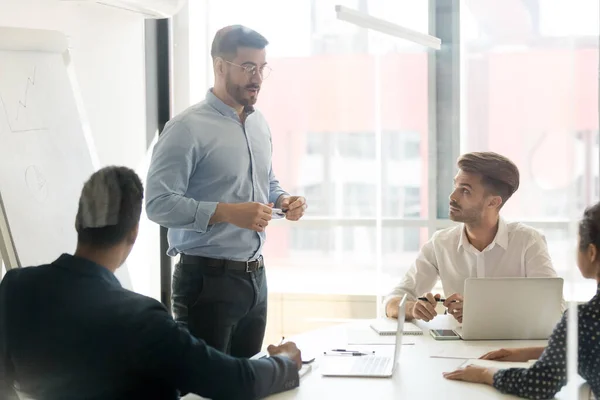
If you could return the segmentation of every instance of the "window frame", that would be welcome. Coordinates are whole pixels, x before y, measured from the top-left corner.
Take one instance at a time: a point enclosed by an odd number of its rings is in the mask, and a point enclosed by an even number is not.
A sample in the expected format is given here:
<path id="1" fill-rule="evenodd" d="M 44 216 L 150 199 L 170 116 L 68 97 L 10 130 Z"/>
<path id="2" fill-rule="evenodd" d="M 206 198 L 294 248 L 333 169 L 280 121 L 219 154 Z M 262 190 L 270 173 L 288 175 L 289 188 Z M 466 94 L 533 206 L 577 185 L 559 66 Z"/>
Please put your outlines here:
<path id="1" fill-rule="evenodd" d="M 382 214 L 369 217 L 306 216 L 295 224 L 296 228 L 322 228 L 374 226 L 380 230 L 384 227 L 413 228 L 427 228 L 428 238 L 437 230 L 452 226 L 453 222 L 447 219 L 448 212 L 447 197 L 451 190 L 456 158 L 460 155 L 461 137 L 461 127 L 465 122 L 465 112 L 460 95 L 463 82 L 460 78 L 461 52 L 464 44 L 460 42 L 460 3 L 450 0 L 429 0 L 429 33 L 441 38 L 444 45 L 441 51 L 428 51 L 428 145 L 427 210 L 421 210 L 422 218 L 406 218 L 388 217 Z M 174 89 L 174 111 L 180 111 L 204 97 L 204 90 L 199 90 L 198 86 L 208 86 L 212 75 L 209 51 L 209 13 L 212 0 L 198 4 L 190 4 L 174 19 L 173 40 L 185 44 L 183 51 L 179 50 L 173 53 Z M 397 134 L 383 129 L 380 123 L 375 132 L 376 146 L 375 160 L 378 164 L 379 175 L 377 203 L 379 209 L 390 198 L 381 192 L 381 179 L 383 164 L 394 159 L 384 146 L 392 140 L 385 137 L 390 133 Z M 331 159 L 338 146 L 338 139 L 335 133 L 326 133 L 319 145 L 323 152 L 325 187 L 331 176 Z M 540 230 L 551 229 L 569 229 L 572 220 L 566 219 L 552 220 L 520 220 L 522 222 Z M 204 15 L 204 26 L 200 27 L 196 24 L 191 24 L 191 15 Z M 326 199 L 323 206 L 326 213 L 336 208 L 332 201 Z M 181 81 L 194 83 L 192 90 Z M 379 253 L 383 252 L 379 231 Z M 324 190 L 324 194 L 327 199 L 330 191 Z M 319 135 L 319 132 L 307 132 L 307 134 Z M 381 105 L 375 104 L 376 109 Z M 460 118 L 453 117 L 460 114 Z"/>

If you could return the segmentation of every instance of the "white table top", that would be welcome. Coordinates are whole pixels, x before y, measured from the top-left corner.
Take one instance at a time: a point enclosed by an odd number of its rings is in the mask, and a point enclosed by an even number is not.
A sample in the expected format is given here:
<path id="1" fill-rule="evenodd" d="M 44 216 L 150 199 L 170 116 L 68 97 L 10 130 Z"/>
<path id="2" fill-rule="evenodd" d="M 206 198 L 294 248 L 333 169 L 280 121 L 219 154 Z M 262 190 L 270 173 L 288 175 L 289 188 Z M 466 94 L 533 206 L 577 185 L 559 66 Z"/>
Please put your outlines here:
<path id="1" fill-rule="evenodd" d="M 324 377 L 320 374 L 319 365 L 322 360 L 323 351 L 340 348 L 375 350 L 377 354 L 392 355 L 393 345 L 347 345 L 349 333 L 364 329 L 364 334 L 371 330 L 375 340 L 380 337 L 369 328 L 369 323 L 365 321 L 341 325 L 308 333 L 292 338 L 303 352 L 303 357 L 316 356 L 311 369 L 301 380 L 299 388 L 268 397 L 273 400 L 296 399 L 331 399 L 335 398 L 350 399 L 458 399 L 466 400 L 497 399 L 513 399 L 517 397 L 504 395 L 492 387 L 486 385 L 444 380 L 442 372 L 452 371 L 461 365 L 469 358 L 475 358 L 491 350 L 510 347 L 544 346 L 547 341 L 436 341 L 429 334 L 427 330 L 431 328 L 450 328 L 457 324 L 448 316 L 439 316 L 429 323 L 417 323 L 424 331 L 423 335 L 403 337 L 403 343 L 415 343 L 411 345 L 403 345 L 400 355 L 400 362 L 392 378 L 368 378 Z M 430 355 L 440 355 L 443 351 L 447 355 L 458 355 L 466 359 L 434 358 Z M 565 389 L 556 398 L 566 399 Z"/>

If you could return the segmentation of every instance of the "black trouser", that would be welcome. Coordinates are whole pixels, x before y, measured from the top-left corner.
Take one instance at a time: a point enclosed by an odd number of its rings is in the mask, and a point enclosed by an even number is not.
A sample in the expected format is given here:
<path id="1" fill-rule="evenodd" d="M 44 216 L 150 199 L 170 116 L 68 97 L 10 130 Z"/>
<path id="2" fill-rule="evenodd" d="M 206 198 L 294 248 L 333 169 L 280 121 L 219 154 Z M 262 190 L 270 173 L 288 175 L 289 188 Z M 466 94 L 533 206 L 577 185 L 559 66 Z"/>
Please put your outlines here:
<path id="1" fill-rule="evenodd" d="M 204 341 L 210 346 L 236 357 L 248 358 L 261 351 L 265 331 L 267 314 L 267 287 L 265 269 L 261 268 L 254 272 L 249 272 L 212 266 L 207 262 L 198 261 L 190 264 L 180 262 L 176 265 L 173 280 L 173 310 L 175 319 L 181 323 L 186 324 L 191 334 Z"/>

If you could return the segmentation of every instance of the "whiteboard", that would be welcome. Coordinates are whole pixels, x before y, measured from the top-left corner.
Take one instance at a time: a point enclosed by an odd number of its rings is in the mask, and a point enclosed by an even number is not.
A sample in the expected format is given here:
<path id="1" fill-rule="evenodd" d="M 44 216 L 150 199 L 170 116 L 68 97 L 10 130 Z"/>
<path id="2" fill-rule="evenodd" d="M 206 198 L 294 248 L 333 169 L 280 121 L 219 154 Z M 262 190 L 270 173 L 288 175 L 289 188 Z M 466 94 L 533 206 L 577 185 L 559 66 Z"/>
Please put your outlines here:
<path id="1" fill-rule="evenodd" d="M 8 268 L 44 264 L 54 261 L 61 253 L 74 253 L 77 240 L 75 221 L 80 194 L 84 183 L 98 167 L 91 137 L 70 65 L 66 37 L 60 32 L 0 27 L 0 215 L 0 233 L 3 244 L 2 253 Z M 118 276 L 125 287 L 131 287 L 127 272 L 123 266 Z"/>

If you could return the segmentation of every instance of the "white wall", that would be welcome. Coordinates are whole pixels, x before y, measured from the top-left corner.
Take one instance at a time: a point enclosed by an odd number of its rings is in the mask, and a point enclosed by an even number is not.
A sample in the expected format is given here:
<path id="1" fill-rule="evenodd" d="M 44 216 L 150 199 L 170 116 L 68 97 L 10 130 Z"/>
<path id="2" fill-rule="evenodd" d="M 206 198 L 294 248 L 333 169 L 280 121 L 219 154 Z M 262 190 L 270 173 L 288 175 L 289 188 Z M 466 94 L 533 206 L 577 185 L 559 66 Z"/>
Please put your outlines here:
<path id="1" fill-rule="evenodd" d="M 142 16 L 100 5 L 74 1 L 44 0 L 0 0 L 0 26 L 8 26 L 60 30 L 69 37 L 71 56 L 87 115 L 93 135 L 96 149 L 101 165 L 124 165 L 137 170 L 141 177 L 145 179 L 146 143 L 144 36 L 144 20 Z M 134 290 L 155 297 L 159 297 L 158 248 L 158 229 L 156 225 L 143 220 L 140 237 L 128 264 Z"/>

